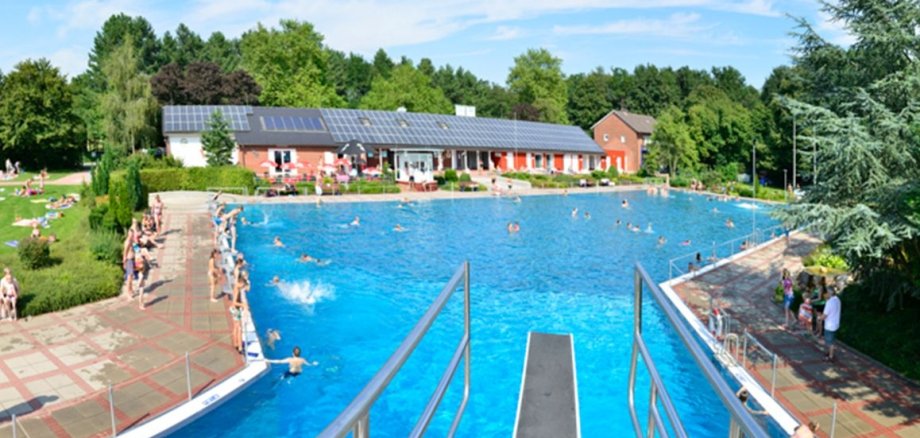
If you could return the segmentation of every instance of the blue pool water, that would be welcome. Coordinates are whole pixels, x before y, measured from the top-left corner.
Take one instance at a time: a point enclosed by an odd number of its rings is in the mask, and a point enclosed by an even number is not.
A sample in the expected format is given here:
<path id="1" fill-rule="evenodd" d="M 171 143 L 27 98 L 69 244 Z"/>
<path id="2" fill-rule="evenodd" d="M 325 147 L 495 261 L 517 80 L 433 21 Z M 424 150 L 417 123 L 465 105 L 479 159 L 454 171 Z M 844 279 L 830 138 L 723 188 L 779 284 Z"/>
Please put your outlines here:
<path id="1" fill-rule="evenodd" d="M 295 344 L 320 365 L 294 379 L 280 380 L 285 367 L 275 366 L 268 375 L 224 405 L 177 433 L 182 436 L 313 436 L 323 429 L 355 396 L 399 344 L 463 260 L 470 260 L 472 289 L 472 398 L 460 427 L 460 436 L 478 437 L 509 436 L 513 430 L 528 330 L 574 334 L 582 431 L 586 438 L 632 434 L 626 399 L 632 324 L 632 268 L 640 260 L 656 280 L 667 279 L 667 259 L 693 251 L 707 252 L 712 244 L 750 233 L 754 213 L 758 228 L 774 224 L 764 209 L 753 211 L 740 203 L 711 201 L 702 196 L 673 192 L 668 199 L 632 191 L 626 193 L 525 197 L 520 204 L 506 199 L 487 199 L 422 202 L 401 210 L 393 203 L 247 206 L 245 215 L 254 225 L 242 227 L 238 246 L 250 262 L 254 287 L 248 298 L 260 331 L 277 328 L 283 336 L 267 357 L 285 357 Z M 462 295 L 457 293 L 370 415 L 374 436 L 403 437 L 412 428 L 462 334 Z M 646 301 L 644 328 L 651 350 L 691 436 L 726 436 L 726 412 L 651 300 Z M 460 398 L 461 368 L 430 430 L 430 436 L 444 436 Z M 303 252 L 331 261 L 329 265 L 302 264 L 294 260 Z M 648 379 L 641 373 L 637 399 L 647 401 Z M 653 227 L 654 233 L 626 231 L 626 222 Z M 508 221 L 519 221 L 522 229 L 516 236 L 505 232 Z M 280 234 L 287 248 L 274 248 L 270 242 Z M 283 279 L 280 288 L 268 285 L 274 274 Z M 359 228 L 346 225 L 357 215 L 362 218 Z M 724 227 L 727 216 L 735 220 L 735 229 Z M 657 246 L 658 235 L 667 237 L 667 245 Z M 391 230 L 399 222 L 407 231 L 398 233 Z M 630 209 L 620 208 L 621 199 L 629 199 Z M 580 215 L 574 220 L 569 213 L 577 206 Z M 692 246 L 678 245 L 691 238 Z"/>

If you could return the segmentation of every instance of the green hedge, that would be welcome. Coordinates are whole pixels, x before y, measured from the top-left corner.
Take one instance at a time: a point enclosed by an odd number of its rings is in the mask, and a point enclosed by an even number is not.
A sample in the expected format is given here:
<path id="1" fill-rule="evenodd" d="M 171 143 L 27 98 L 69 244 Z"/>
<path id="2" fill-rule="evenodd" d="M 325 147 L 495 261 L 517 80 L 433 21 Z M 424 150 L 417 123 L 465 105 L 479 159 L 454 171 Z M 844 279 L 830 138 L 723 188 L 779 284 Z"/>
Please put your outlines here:
<path id="1" fill-rule="evenodd" d="M 210 187 L 245 187 L 252 194 L 256 186 L 254 173 L 250 170 L 236 166 L 222 166 L 218 167 L 171 168 L 159 169 L 142 169 L 140 173 L 143 186 L 150 192 L 159 192 L 189 190 L 194 191 L 203 191 Z"/>
<path id="2" fill-rule="evenodd" d="M 19 276 L 23 292 L 20 301 L 20 316 L 31 316 L 66 309 L 79 305 L 117 296 L 120 292 L 121 280 L 121 269 L 117 266 L 85 257 L 81 260 L 70 260 L 65 264 Z"/>

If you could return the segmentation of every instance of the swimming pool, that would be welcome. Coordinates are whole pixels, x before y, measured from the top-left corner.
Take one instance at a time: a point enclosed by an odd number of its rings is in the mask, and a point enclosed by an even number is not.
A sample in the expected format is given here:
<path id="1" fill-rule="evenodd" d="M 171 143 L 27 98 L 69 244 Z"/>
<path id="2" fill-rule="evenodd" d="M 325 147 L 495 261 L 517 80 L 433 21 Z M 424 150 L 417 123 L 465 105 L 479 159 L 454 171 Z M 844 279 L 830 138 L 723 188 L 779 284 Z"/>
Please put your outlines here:
<path id="1" fill-rule="evenodd" d="M 713 244 L 750 233 L 754 214 L 759 228 L 774 224 L 764 209 L 750 210 L 745 203 L 709 201 L 703 196 L 672 192 L 669 199 L 630 192 L 526 197 L 520 204 L 506 199 L 486 199 L 420 202 L 408 208 L 397 208 L 395 203 L 247 206 L 245 215 L 254 225 L 241 228 L 239 247 L 250 262 L 254 287 L 248 298 L 259 329 L 276 328 L 283 336 L 267 357 L 286 357 L 295 344 L 321 364 L 295 379 L 281 380 L 284 367 L 274 367 L 270 374 L 213 412 L 178 432 L 181 436 L 218 435 L 312 436 L 322 430 L 355 396 L 398 345 L 463 260 L 471 260 L 472 340 L 472 396 L 460 428 L 460 436 L 509 436 L 513 428 L 528 331 L 572 332 L 575 340 L 582 433 L 588 437 L 632 434 L 626 399 L 632 320 L 632 266 L 638 259 L 658 281 L 667 278 L 667 259 L 696 250 L 705 253 Z M 462 296 L 456 295 L 370 414 L 373 436 L 405 436 L 415 422 L 452 353 L 462 331 Z M 724 436 L 727 432 L 726 412 L 658 310 L 647 299 L 643 324 L 651 352 L 691 436 Z M 460 397 L 460 370 L 430 429 L 431 436 L 443 436 Z M 296 262 L 302 251 L 331 262 L 325 266 Z M 640 373 L 638 402 L 646 398 L 647 378 Z M 519 220 L 521 233 L 508 235 L 506 223 Z M 651 222 L 653 233 L 627 231 L 627 221 L 645 230 Z M 287 248 L 272 247 L 272 238 L 280 235 Z M 268 285 L 275 274 L 283 280 L 279 288 Z M 359 227 L 347 226 L 357 214 L 362 219 Z M 729 216 L 737 226 L 731 230 L 723 224 Z M 620 208 L 621 199 L 629 199 L 630 209 Z M 658 235 L 666 237 L 667 244 L 658 246 Z M 392 231 L 398 222 L 406 232 Z M 570 215 L 573 208 L 580 209 L 576 219 Z M 678 244 L 689 238 L 691 246 Z"/>

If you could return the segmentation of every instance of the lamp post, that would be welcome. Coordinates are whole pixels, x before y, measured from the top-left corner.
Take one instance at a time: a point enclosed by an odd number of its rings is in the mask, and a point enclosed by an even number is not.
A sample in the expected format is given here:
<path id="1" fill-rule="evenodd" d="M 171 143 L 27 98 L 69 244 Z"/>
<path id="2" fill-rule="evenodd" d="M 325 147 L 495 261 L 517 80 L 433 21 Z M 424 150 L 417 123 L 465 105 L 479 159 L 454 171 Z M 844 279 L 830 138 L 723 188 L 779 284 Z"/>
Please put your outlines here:
<path id="1" fill-rule="evenodd" d="M 796 177 L 797 167 L 797 162 L 796 164 L 797 159 L 796 136 L 796 120 L 794 112 L 793 115 L 793 164 L 792 168 L 793 184 L 794 189 L 797 181 Z"/>
<path id="2" fill-rule="evenodd" d="M 752 190 L 754 201 L 753 199 L 751 203 L 752 219 L 752 231 L 751 238 L 752 242 L 749 242 L 753 245 L 756 238 L 756 206 L 755 202 L 756 198 L 757 178 L 756 173 L 756 141 L 752 145 Z"/>
<path id="3" fill-rule="evenodd" d="M 783 184 L 784 190 L 784 201 L 788 202 L 788 191 L 789 193 L 787 182 L 787 169 L 783 169 L 784 173 L 784 186 Z"/>

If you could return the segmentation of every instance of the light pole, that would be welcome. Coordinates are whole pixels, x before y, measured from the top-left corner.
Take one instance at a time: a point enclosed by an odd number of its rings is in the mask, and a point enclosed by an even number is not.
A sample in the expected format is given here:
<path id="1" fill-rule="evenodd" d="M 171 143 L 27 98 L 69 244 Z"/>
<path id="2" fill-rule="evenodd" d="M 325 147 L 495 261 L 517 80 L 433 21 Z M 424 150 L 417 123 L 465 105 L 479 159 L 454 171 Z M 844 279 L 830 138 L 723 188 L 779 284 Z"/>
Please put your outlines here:
<path id="1" fill-rule="evenodd" d="M 796 164 L 797 159 L 796 136 L 796 120 L 794 112 L 793 115 L 793 164 L 792 168 L 793 178 L 793 188 L 795 188 L 797 180 L 796 178 L 797 166 L 797 162 Z"/>
<path id="2" fill-rule="evenodd" d="M 817 142 L 813 143 L 814 147 L 813 152 L 813 178 L 812 185 L 816 187 L 817 181 Z"/>
<path id="3" fill-rule="evenodd" d="M 752 225 L 751 244 L 753 245 L 756 238 L 756 210 L 757 206 L 754 201 L 756 201 L 757 175 L 756 177 L 756 141 L 752 145 L 752 191 L 754 200 L 751 202 L 752 220 Z"/>
<path id="4" fill-rule="evenodd" d="M 784 190 L 784 201 L 788 202 L 788 194 L 789 192 L 787 182 L 787 169 L 783 169 L 784 173 L 784 186 L 783 184 Z"/>

